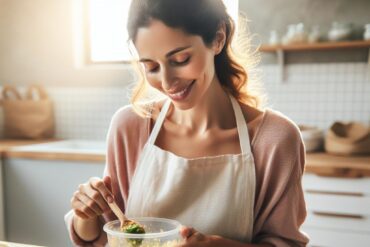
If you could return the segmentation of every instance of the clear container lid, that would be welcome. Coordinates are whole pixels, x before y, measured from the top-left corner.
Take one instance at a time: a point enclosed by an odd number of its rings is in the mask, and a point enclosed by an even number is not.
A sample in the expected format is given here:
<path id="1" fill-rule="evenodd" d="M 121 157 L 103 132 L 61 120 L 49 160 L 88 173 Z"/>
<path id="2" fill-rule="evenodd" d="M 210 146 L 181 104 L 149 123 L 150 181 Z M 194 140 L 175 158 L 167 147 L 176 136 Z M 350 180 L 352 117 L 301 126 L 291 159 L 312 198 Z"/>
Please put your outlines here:
<path id="1" fill-rule="evenodd" d="M 104 225 L 103 230 L 108 234 L 117 237 L 121 238 L 138 239 L 142 239 L 163 238 L 178 235 L 182 226 L 179 222 L 174 220 L 162 218 L 148 217 L 144 217 L 140 218 L 133 218 L 131 219 L 143 225 L 146 233 L 142 234 L 125 233 L 120 230 L 120 221 L 118 220 L 113 221 L 109 222 Z"/>

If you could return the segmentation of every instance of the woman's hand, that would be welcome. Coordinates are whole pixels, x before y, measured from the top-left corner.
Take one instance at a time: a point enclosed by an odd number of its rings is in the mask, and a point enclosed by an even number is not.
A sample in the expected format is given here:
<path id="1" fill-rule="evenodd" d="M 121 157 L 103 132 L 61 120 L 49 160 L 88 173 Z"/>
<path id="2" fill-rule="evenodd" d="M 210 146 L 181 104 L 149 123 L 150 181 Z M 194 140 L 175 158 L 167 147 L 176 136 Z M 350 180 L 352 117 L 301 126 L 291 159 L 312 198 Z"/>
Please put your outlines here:
<path id="1" fill-rule="evenodd" d="M 231 247 L 272 247 L 272 245 L 266 244 L 251 244 L 243 243 L 228 239 L 215 235 L 205 235 L 197 231 L 193 228 L 185 227 L 183 227 L 180 232 L 182 236 L 185 240 L 182 244 L 178 245 L 178 247 L 226 247 L 224 246 Z"/>
<path id="2" fill-rule="evenodd" d="M 236 246 L 245 246 L 244 244 L 236 242 L 232 240 L 226 239 L 216 235 L 205 235 L 197 231 L 193 228 L 185 227 L 183 227 L 180 232 L 185 241 L 177 247 L 220 247 L 231 246 L 229 247 Z"/>
<path id="3" fill-rule="evenodd" d="M 80 185 L 77 191 L 73 195 L 71 202 L 72 208 L 77 216 L 85 220 L 94 219 L 101 215 L 105 212 L 110 211 L 110 207 L 109 207 L 107 202 L 113 202 L 114 198 L 111 192 L 111 180 L 109 176 L 107 176 L 102 179 L 96 177 L 90 178 L 88 182 Z"/>

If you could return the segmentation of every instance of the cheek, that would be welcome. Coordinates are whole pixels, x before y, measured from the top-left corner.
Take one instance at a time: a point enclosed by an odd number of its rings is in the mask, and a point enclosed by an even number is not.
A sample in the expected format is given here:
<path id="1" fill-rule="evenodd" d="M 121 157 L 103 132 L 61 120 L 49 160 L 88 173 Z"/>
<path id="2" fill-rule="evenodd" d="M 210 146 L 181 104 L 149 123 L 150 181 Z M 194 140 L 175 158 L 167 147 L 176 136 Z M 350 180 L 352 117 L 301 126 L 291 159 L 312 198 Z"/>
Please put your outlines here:
<path id="1" fill-rule="evenodd" d="M 189 74 L 190 74 L 195 78 L 200 77 L 204 77 L 206 73 L 209 73 L 211 67 L 209 67 L 213 65 L 212 64 L 207 57 L 204 56 L 199 59 L 195 60 L 189 68 Z"/>
<path id="2" fill-rule="evenodd" d="M 150 86 L 159 90 L 161 90 L 162 87 L 161 82 L 162 81 L 158 80 L 155 76 L 146 75 L 145 77 L 147 81 Z"/>

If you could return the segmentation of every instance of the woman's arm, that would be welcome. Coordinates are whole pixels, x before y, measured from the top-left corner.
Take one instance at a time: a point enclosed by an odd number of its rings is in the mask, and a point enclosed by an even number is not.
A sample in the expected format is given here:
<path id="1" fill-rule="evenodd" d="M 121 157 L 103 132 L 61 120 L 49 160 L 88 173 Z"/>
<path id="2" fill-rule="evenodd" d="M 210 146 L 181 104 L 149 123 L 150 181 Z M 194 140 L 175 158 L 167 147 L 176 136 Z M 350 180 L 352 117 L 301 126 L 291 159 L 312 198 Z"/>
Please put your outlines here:
<path id="1" fill-rule="evenodd" d="M 285 247 L 298 246 L 302 247 L 307 245 L 308 241 L 307 235 L 300 231 L 300 227 L 304 222 L 306 215 L 306 208 L 302 184 L 302 177 L 304 169 L 305 159 L 305 152 L 299 129 L 292 122 L 283 116 L 270 111 L 268 117 L 259 132 L 259 137 L 254 146 L 256 167 L 257 185 L 258 190 L 256 199 L 253 243 L 267 243 L 274 246 Z"/>

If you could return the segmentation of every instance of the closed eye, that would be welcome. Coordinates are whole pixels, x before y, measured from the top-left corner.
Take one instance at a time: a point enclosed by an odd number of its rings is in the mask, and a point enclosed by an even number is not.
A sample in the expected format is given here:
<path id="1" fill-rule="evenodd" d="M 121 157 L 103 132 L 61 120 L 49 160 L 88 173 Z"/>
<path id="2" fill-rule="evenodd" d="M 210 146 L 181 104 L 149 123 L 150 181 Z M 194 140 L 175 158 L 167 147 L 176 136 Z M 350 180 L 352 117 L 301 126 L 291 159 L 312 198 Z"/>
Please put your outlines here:
<path id="1" fill-rule="evenodd" d="M 158 71 L 159 70 L 159 66 L 156 66 L 156 67 L 149 69 L 146 70 L 150 73 L 154 73 Z"/>
<path id="2" fill-rule="evenodd" d="M 190 60 L 190 56 L 186 57 L 185 59 L 178 61 L 175 60 L 170 62 L 173 64 L 176 65 L 183 65 L 187 64 Z"/>
<path id="3" fill-rule="evenodd" d="M 153 73 L 157 71 L 158 71 L 159 67 L 159 65 L 152 62 L 144 62 L 142 63 L 144 67 L 147 72 Z"/>
<path id="4" fill-rule="evenodd" d="M 156 63 L 151 62 L 144 61 L 146 62 L 143 62 L 145 69 L 148 73 L 155 73 L 159 71 L 160 67 L 160 65 Z M 191 56 L 190 56 L 183 57 L 185 58 L 175 60 L 175 59 L 169 61 L 169 64 L 173 66 L 183 66 L 189 63 L 191 58 Z"/>

